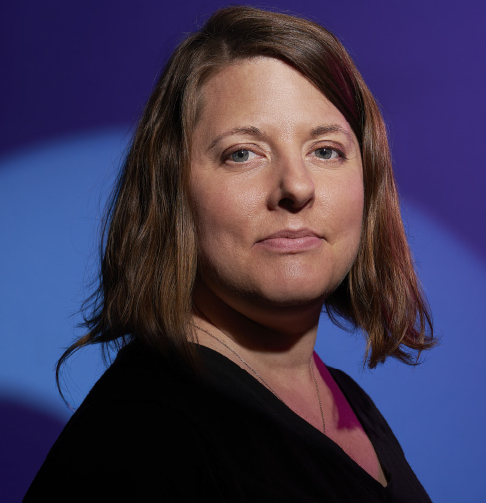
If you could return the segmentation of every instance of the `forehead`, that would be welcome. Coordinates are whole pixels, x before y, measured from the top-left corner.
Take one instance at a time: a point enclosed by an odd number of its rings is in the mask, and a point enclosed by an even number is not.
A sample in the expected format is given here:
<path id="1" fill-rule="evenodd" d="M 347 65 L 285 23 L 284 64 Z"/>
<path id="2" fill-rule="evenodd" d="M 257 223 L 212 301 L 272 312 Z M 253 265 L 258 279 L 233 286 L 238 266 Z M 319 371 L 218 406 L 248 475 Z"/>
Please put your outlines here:
<path id="1" fill-rule="evenodd" d="M 229 129 L 244 125 L 252 125 L 269 129 L 278 129 L 279 134 L 293 134 L 298 127 L 313 128 L 321 124 L 328 123 L 338 124 L 352 134 L 351 129 L 345 118 L 317 87 L 299 72 L 287 64 L 277 59 L 265 57 L 256 57 L 237 61 L 211 74 L 202 85 L 199 95 L 199 111 L 195 131 L 196 136 L 216 134 L 222 129 Z"/>

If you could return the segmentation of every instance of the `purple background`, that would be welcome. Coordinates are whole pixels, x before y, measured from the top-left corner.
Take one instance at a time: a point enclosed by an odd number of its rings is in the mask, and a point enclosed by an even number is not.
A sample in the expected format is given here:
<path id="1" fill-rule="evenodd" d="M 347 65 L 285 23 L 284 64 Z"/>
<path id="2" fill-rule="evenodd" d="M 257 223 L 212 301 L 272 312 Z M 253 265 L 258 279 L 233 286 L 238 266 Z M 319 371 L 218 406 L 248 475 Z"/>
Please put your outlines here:
<path id="1" fill-rule="evenodd" d="M 113 0 L 62 2 L 13 2 L 0 8 L 1 67 L 0 100 L 0 190 L 4 190 L 0 229 L 6 238 L 2 258 L 1 320 L 0 365 L 16 369 L 0 375 L 0 491 L 6 491 L 2 501 L 18 501 L 68 416 L 58 404 L 35 394 L 34 381 L 47 378 L 54 393 L 51 368 L 61 349 L 71 341 L 73 321 L 59 327 L 55 335 L 49 332 L 50 352 L 34 332 L 23 336 L 21 329 L 42 302 L 53 303 L 64 323 L 82 297 L 83 268 L 91 249 L 83 248 L 97 219 L 97 201 L 105 197 L 112 167 L 117 164 L 128 132 L 136 120 L 164 60 L 183 34 L 190 31 L 223 2 L 126 2 Z M 486 301 L 483 285 L 486 251 L 485 214 L 486 163 L 484 157 L 486 102 L 484 90 L 486 50 L 486 3 L 480 0 L 449 1 L 368 1 L 360 0 L 322 1 L 274 1 L 270 6 L 300 14 L 322 23 L 338 35 L 349 50 L 381 105 L 389 127 L 397 179 L 406 205 L 412 243 L 432 305 L 438 321 L 443 342 L 429 368 L 439 368 L 443 374 L 414 372 L 415 386 L 441 398 L 451 409 L 440 415 L 428 410 L 429 395 L 417 393 L 407 404 L 413 407 L 415 430 L 400 424 L 400 404 L 389 405 L 389 398 L 396 395 L 396 388 L 379 389 L 383 381 L 365 386 L 390 420 L 412 463 L 433 500 L 446 501 L 485 501 L 485 480 L 476 480 L 471 470 L 485 464 L 482 457 L 471 452 L 469 445 L 485 445 L 480 416 L 470 417 L 484 411 L 484 374 L 474 375 L 486 348 L 480 310 Z M 55 259 L 49 244 L 57 242 L 45 229 L 54 227 L 56 211 L 68 215 L 70 231 L 67 241 L 77 251 L 76 266 L 69 258 L 69 246 Z M 37 231 L 35 260 L 26 254 L 18 268 L 13 266 L 27 247 L 17 245 Z M 392 365 L 384 380 L 399 386 L 412 370 Z M 56 298 L 55 276 L 70 284 L 67 304 Z M 33 286 L 32 279 L 39 269 L 50 272 L 48 259 L 65 265 L 61 272 L 55 268 Z M 470 438 L 460 440 L 465 451 L 442 449 L 466 429 Z M 472 323 L 468 333 L 449 332 L 452 323 L 445 320 L 455 310 L 457 328 Z M 44 162 L 66 154 L 86 164 Z M 90 362 L 83 367 L 90 379 L 80 371 L 80 381 L 90 383 L 95 373 Z M 423 440 L 435 455 L 422 453 L 416 435 L 429 431 Z M 463 475 L 445 462 L 462 456 Z M 104 155 L 106 161 L 97 173 L 82 166 L 93 166 Z M 36 361 L 44 361 L 45 376 L 34 371 Z M 464 374 L 449 383 L 443 376 Z M 468 351 L 458 365 L 460 347 Z M 44 325 L 56 327 L 57 320 L 50 318 Z M 464 397 L 482 405 L 466 406 Z M 80 190 L 84 180 L 89 178 L 88 188 Z M 35 291 L 29 306 L 24 299 Z M 47 262 L 37 262 L 43 252 Z M 369 386 L 377 388 L 378 400 Z M 467 497 L 458 488 L 470 490 Z M 447 423 L 453 413 L 455 423 Z"/>

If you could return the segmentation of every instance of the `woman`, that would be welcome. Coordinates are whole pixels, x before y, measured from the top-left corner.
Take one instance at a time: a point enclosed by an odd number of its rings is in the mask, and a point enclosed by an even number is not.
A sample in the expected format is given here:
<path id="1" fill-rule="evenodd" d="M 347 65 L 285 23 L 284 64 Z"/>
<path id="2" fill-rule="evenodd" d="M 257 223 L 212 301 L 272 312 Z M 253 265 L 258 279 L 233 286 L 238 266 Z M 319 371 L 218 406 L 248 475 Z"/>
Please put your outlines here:
<path id="1" fill-rule="evenodd" d="M 100 284 L 87 325 L 89 333 L 66 350 L 57 367 L 76 349 L 93 343 L 116 344 L 123 348 L 67 425 L 30 488 L 25 501 L 47 496 L 49 500 L 132 501 L 330 501 L 335 502 L 430 501 L 405 459 L 397 440 L 369 397 L 344 373 L 327 367 L 313 351 L 319 319 L 323 306 L 334 321 L 345 319 L 367 334 L 367 362 L 372 368 L 390 356 L 414 364 L 414 353 L 433 346 L 430 318 L 416 278 L 401 220 L 383 121 L 375 101 L 342 45 L 327 30 L 306 20 L 246 7 L 230 7 L 216 12 L 200 31 L 186 39 L 172 55 L 147 105 L 121 173 L 109 215 Z"/>

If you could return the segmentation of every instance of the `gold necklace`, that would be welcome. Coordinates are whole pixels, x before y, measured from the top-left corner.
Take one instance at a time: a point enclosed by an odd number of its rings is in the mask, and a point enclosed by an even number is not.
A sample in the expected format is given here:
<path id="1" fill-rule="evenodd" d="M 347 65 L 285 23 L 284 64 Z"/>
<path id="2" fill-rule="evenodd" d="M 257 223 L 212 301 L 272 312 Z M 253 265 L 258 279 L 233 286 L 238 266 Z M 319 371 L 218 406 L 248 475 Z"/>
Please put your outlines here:
<path id="1" fill-rule="evenodd" d="M 195 328 L 205 333 L 217 341 L 225 347 L 239 359 L 257 378 L 257 379 L 283 403 L 285 404 L 284 400 L 279 396 L 261 376 L 256 370 L 252 367 L 235 351 L 223 341 L 211 333 L 207 330 L 195 324 L 194 323 Z M 325 435 L 325 423 L 319 389 L 316 377 L 314 371 L 313 359 L 311 356 L 310 363 L 310 367 L 313 378 L 315 384 L 316 390 L 320 411 L 323 427 L 323 432 Z"/>

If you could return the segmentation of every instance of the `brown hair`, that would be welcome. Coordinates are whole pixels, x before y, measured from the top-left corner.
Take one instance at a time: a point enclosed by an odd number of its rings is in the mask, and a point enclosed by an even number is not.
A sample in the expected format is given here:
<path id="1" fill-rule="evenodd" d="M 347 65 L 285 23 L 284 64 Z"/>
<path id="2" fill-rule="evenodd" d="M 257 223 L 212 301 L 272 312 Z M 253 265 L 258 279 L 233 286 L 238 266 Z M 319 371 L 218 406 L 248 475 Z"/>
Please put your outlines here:
<path id="1" fill-rule="evenodd" d="M 414 363 L 413 350 L 421 351 L 433 345 L 431 318 L 417 279 L 401 218 L 385 128 L 378 106 L 347 52 L 334 35 L 317 24 L 297 17 L 241 6 L 233 6 L 216 11 L 200 30 L 183 41 L 171 56 L 145 108 L 117 184 L 105 222 L 99 287 L 86 305 L 89 311 L 84 324 L 90 331 L 69 347 L 58 362 L 57 370 L 72 352 L 86 345 L 96 343 L 125 343 L 134 337 L 160 351 L 173 349 L 191 359 L 191 330 L 188 324 L 192 313 L 192 291 L 197 265 L 195 232 L 187 197 L 190 137 L 198 115 L 198 93 L 208 76 L 219 69 L 240 59 L 262 56 L 277 58 L 297 69 L 319 89 L 345 117 L 359 141 L 363 161 L 365 196 L 363 231 L 357 258 L 345 280 L 326 301 L 326 308 L 332 320 L 339 325 L 343 318 L 368 335 L 367 356 L 370 368 L 392 356 L 408 363 Z"/>

